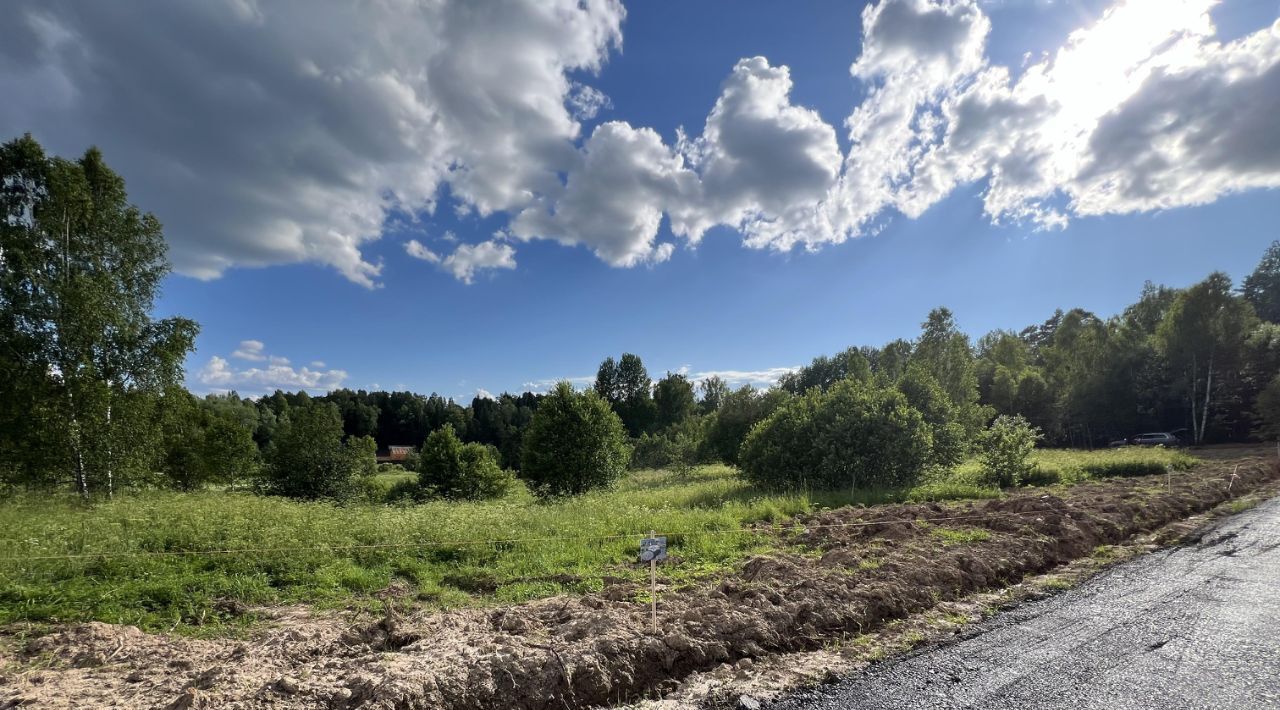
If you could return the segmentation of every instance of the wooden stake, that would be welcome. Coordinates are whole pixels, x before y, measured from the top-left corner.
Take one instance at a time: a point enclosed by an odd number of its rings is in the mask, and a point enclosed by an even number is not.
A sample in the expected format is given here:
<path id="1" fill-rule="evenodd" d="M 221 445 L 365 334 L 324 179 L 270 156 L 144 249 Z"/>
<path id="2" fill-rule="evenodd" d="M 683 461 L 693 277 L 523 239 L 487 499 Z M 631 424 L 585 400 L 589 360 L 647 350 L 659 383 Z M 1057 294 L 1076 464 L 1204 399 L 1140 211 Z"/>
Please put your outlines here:
<path id="1" fill-rule="evenodd" d="M 651 619 L 653 632 L 656 634 L 658 631 L 657 608 L 656 564 L 656 559 L 650 559 L 651 587 Z M 651 530 L 649 534 L 650 538 L 656 537 L 656 531 Z"/>

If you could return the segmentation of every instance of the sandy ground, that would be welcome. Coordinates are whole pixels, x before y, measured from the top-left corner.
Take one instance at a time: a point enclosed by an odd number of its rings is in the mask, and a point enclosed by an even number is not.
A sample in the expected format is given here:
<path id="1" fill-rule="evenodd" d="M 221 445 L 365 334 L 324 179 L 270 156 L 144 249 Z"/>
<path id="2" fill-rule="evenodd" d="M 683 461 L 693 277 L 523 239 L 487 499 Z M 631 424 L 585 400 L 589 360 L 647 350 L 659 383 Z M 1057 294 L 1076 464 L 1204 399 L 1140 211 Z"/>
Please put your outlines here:
<path id="1" fill-rule="evenodd" d="M 749 559 L 739 570 L 688 589 L 664 591 L 659 633 L 649 630 L 647 605 L 635 603 L 636 588 L 617 584 L 591 596 L 555 598 L 511 607 L 359 620 L 300 609 L 276 609 L 274 620 L 251 640 L 197 640 L 96 623 L 73 625 L 4 651 L 0 663 L 0 707 L 237 708 L 578 708 L 650 700 L 649 706 L 737 705 L 744 688 L 765 694 L 834 673 L 966 623 L 995 601 L 1014 598 L 1025 579 L 1095 558 L 1098 546 L 1134 544 L 1135 539 L 1254 491 L 1270 491 L 1280 474 L 1270 450 L 1242 448 L 1220 455 L 1189 473 L 1155 477 L 1105 481 L 1050 492 L 1032 489 L 996 501 L 888 506 L 830 511 L 799 521 L 808 529 L 796 538 L 795 553 Z M 780 661 L 802 661 L 803 672 L 787 671 Z"/>

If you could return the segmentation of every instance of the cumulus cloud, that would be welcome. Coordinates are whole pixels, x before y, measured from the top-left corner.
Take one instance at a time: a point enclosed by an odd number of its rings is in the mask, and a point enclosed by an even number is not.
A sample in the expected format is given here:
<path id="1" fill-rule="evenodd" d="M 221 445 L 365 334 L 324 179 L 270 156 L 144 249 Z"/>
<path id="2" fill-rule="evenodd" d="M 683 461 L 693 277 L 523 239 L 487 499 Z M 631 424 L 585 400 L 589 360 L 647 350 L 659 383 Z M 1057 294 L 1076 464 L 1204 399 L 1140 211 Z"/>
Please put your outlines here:
<path id="1" fill-rule="evenodd" d="M 361 247 L 379 236 L 390 210 L 431 211 L 444 183 L 462 207 L 482 214 L 522 208 L 536 194 L 556 187 L 557 173 L 569 167 L 580 128 L 573 114 L 600 110 L 601 98 L 585 88 L 574 91 L 570 72 L 596 72 L 620 40 L 624 9 L 618 0 L 443 0 L 427 3 L 405 0 L 354 5 L 288 0 L 266 4 L 239 1 L 154 4 L 136 1 L 90 3 L 20 0 L 8 8 L 0 35 L 0 93 L 17 99 L 0 103 L 0 127 L 9 135 L 31 130 L 52 149 L 65 155 L 97 143 L 129 183 L 131 197 L 163 220 L 177 270 L 198 277 L 213 278 L 229 267 L 312 261 L 332 266 L 357 284 L 375 285 L 382 267 L 364 257 Z"/>
<path id="2" fill-rule="evenodd" d="M 673 230 L 696 241 L 707 228 L 716 223 L 737 226 L 751 242 L 784 240 L 798 227 L 807 226 L 815 205 L 823 199 L 838 175 L 841 159 L 834 129 L 813 110 L 791 104 L 792 81 L 788 67 L 774 67 L 763 57 L 740 60 L 725 83 L 699 138 L 682 146 L 700 175 L 702 186 L 696 202 L 673 209 Z"/>
<path id="3" fill-rule="evenodd" d="M 458 246 L 455 251 L 443 260 L 442 266 L 460 280 L 467 284 L 471 284 L 477 272 L 482 270 L 505 269 L 515 269 L 514 248 L 495 239 L 477 244 L 463 244 Z"/>
<path id="4" fill-rule="evenodd" d="M 225 358 L 215 355 L 195 373 L 195 380 L 204 390 L 220 392 L 233 390 L 248 396 L 256 396 L 278 390 L 307 390 L 318 394 L 340 387 L 349 375 L 342 369 L 324 369 L 324 362 L 313 362 L 311 367 L 294 368 L 290 366 L 287 358 L 262 354 L 262 343 L 258 341 L 243 341 L 237 353 L 244 349 L 245 342 L 258 344 L 259 360 L 268 361 L 265 367 L 254 366 L 238 368 Z M 233 357 L 241 356 L 233 352 Z"/>
<path id="5" fill-rule="evenodd" d="M 439 266 L 464 283 L 472 284 L 477 271 L 499 269 L 516 269 L 515 249 L 502 241 L 507 235 L 503 232 L 499 232 L 490 240 L 476 244 L 460 244 L 446 258 L 441 256 L 416 240 L 411 240 L 405 243 L 406 252 L 413 257 Z M 446 232 L 443 241 L 456 242 L 457 238 L 450 232 Z"/>
<path id="6" fill-rule="evenodd" d="M 607 122 L 597 127 L 585 144 L 581 162 L 568 176 L 564 191 L 555 202 L 542 202 L 522 212 L 512 225 L 514 236 L 526 239 L 539 237 L 553 239 L 567 245 L 585 244 L 600 258 L 613 266 L 626 267 L 648 262 L 662 262 L 671 255 L 671 244 L 655 245 L 655 239 L 664 211 L 681 198 L 699 192 L 698 178 L 685 164 L 684 158 L 665 145 L 659 135 L 649 128 L 634 128 L 625 122 Z"/>
<path id="7" fill-rule="evenodd" d="M 182 272 L 210 278 L 229 266 L 311 261 L 332 265 L 356 283 L 375 285 L 381 266 L 364 258 L 361 246 L 380 235 L 386 215 L 434 210 L 444 184 L 459 214 L 506 214 L 504 238 L 437 251 L 414 239 L 405 244 L 406 254 L 438 265 L 469 284 L 480 270 L 515 268 L 513 240 L 545 239 L 588 249 L 613 267 L 655 264 L 670 258 L 677 244 L 658 239 L 663 221 L 690 246 L 717 224 L 737 229 L 749 248 L 814 249 L 874 231 L 896 213 L 913 219 L 963 185 L 978 185 L 990 220 L 1059 228 L 1075 217 L 1205 204 L 1231 192 L 1280 186 L 1280 132 L 1274 119 L 1280 100 L 1280 22 L 1226 43 L 1218 40 L 1210 12 L 1219 0 L 1121 0 L 1054 50 L 1026 56 L 1019 67 L 994 66 L 985 53 L 992 24 L 979 0 L 879 0 L 863 8 L 861 51 L 849 69 L 866 96 L 842 122 L 851 148 L 842 156 L 833 126 L 814 110 L 793 103 L 791 70 L 755 56 L 732 66 L 697 135 L 681 131 L 669 142 L 654 130 L 619 120 L 601 123 L 584 137 L 581 125 L 611 106 L 607 96 L 577 79 L 598 71 L 621 42 L 622 6 L 618 0 L 439 0 L 427 4 L 396 0 L 356 8 L 300 2 L 172 4 L 19 1 L 0 30 L 0 92 L 23 99 L 0 104 L 0 126 L 12 133 L 34 128 L 61 153 L 98 141 L 129 180 L 135 198 L 166 221 L 174 260 Z"/>

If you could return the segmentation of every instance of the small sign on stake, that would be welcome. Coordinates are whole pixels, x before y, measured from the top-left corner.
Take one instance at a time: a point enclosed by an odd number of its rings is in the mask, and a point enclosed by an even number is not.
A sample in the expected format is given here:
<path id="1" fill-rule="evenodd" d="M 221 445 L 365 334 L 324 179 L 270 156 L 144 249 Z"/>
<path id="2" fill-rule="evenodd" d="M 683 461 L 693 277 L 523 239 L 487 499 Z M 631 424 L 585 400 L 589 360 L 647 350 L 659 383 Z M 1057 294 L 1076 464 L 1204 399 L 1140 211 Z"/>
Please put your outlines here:
<path id="1" fill-rule="evenodd" d="M 667 540 L 665 536 L 657 536 L 654 531 L 650 531 L 649 536 L 641 540 L 639 558 L 641 562 L 648 562 L 650 567 L 651 595 L 651 620 L 654 633 L 658 632 L 657 613 L 657 600 L 656 567 L 657 562 L 667 558 Z"/>

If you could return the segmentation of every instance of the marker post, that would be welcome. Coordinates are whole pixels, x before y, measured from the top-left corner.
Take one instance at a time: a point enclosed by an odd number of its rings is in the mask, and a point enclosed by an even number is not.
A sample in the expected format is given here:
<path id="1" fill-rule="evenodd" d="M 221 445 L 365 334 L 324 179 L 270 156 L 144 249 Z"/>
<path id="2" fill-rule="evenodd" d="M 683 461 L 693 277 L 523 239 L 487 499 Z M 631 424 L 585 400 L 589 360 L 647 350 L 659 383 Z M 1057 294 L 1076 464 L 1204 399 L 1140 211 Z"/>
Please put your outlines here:
<path id="1" fill-rule="evenodd" d="M 665 536 L 657 536 L 655 531 L 650 530 L 649 537 L 643 539 L 640 546 L 640 562 L 649 562 L 651 589 L 651 619 L 652 629 L 655 635 L 658 631 L 656 570 L 657 562 L 667 558 L 667 540 Z"/>

